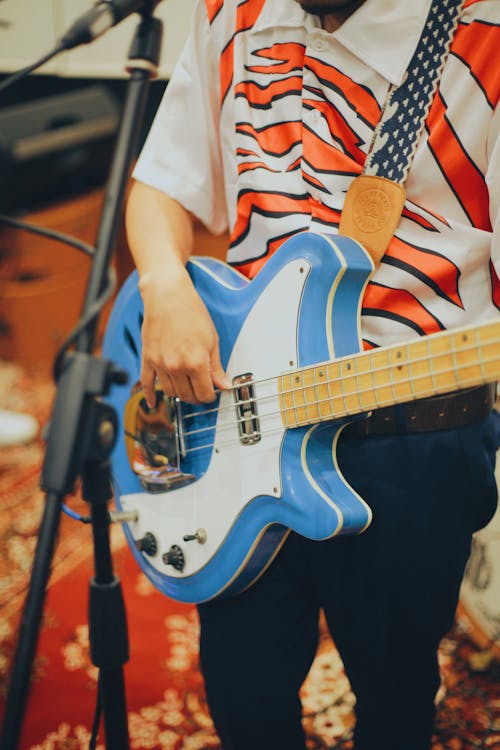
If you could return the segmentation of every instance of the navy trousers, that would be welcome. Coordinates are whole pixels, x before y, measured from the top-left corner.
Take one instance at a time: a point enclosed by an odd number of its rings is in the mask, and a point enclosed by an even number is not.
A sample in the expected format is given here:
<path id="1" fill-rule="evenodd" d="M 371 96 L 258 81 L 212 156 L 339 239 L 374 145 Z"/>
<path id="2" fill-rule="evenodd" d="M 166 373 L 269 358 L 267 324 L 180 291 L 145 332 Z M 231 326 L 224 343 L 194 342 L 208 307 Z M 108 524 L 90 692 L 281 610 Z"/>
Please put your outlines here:
<path id="1" fill-rule="evenodd" d="M 440 683 L 436 649 L 453 622 L 463 573 L 470 552 L 471 534 L 492 519 L 498 497 L 494 475 L 496 439 L 492 416 L 477 424 L 454 430 L 364 438 L 352 435 L 341 436 L 337 453 L 344 476 L 373 509 L 373 522 L 365 533 L 316 543 L 292 533 L 267 572 L 244 594 L 199 605 L 201 628 L 200 655 L 210 709 L 224 750 L 305 750 L 298 693 L 313 661 L 317 647 L 319 610 L 323 608 L 331 635 L 339 651 L 356 698 L 355 750 L 429 750 L 434 714 L 434 698 Z"/>

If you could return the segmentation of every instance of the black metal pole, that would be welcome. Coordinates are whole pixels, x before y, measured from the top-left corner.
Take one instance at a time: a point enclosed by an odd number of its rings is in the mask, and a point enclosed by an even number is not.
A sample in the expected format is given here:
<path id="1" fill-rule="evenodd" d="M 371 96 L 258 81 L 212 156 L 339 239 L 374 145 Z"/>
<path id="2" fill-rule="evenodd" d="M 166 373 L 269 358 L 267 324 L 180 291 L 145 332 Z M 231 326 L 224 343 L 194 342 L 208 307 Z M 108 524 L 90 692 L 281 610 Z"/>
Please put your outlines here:
<path id="1" fill-rule="evenodd" d="M 119 582 L 113 572 L 109 538 L 109 517 L 105 504 L 111 497 L 108 456 L 114 444 L 114 419 L 98 398 L 107 393 L 113 382 L 123 382 L 123 374 L 116 371 L 111 363 L 91 356 L 98 320 L 97 315 L 76 339 L 76 351 L 66 356 L 59 378 L 42 475 L 42 487 L 47 492 L 45 508 L 39 532 L 32 574 L 24 607 L 7 698 L 5 717 L 0 746 L 2 750 L 17 750 L 28 696 L 30 676 L 36 649 L 64 495 L 73 491 L 77 477 L 82 475 L 85 499 L 91 503 L 96 574 L 90 585 L 91 655 L 100 670 L 100 683 L 107 749 L 125 750 L 128 746 L 123 664 L 128 658 L 125 610 Z M 131 48 L 128 65 L 130 76 L 124 108 L 117 139 L 82 316 L 86 316 L 106 286 L 112 254 L 122 219 L 124 197 L 132 161 L 136 153 L 150 79 L 155 72 L 158 63 L 162 32 L 162 23 L 151 15 L 156 3 L 152 0 L 150 9 L 144 11 Z"/>

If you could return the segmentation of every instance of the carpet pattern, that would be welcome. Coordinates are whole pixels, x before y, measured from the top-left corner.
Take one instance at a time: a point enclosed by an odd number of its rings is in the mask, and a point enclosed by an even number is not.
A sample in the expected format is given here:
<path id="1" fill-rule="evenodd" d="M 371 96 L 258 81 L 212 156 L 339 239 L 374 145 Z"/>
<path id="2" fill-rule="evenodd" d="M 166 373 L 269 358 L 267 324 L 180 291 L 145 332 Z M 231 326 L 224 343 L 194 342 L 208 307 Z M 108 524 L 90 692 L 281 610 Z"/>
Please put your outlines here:
<path id="1" fill-rule="evenodd" d="M 114 567 L 121 580 L 126 604 L 131 656 L 125 669 L 128 721 L 132 750 L 206 750 L 221 748 L 206 707 L 197 649 L 198 621 L 194 607 L 173 602 L 159 594 L 138 569 L 123 540 L 120 528 L 113 529 Z M 63 515 L 32 678 L 32 689 L 25 717 L 20 750 L 83 750 L 87 748 L 96 694 L 97 671 L 89 659 L 87 616 L 87 584 L 93 573 L 91 529 Z M 29 581 L 38 525 L 43 511 L 44 497 L 38 486 L 44 446 L 40 439 L 32 445 L 0 451 L 0 488 L 3 512 L 0 517 L 0 699 L 5 695 L 22 603 Z M 443 682 L 438 698 L 438 713 L 432 750 L 471 750 L 500 748 L 500 663 L 471 641 L 469 622 L 462 616 L 443 642 L 439 653 Z M 337 652 L 323 627 L 317 656 L 302 692 L 308 750 L 352 750 L 353 705 L 354 699 Z M 36 416 L 42 425 L 49 419 L 53 385 L 11 364 L 0 362 L 0 407 L 24 410 Z M 76 511 L 87 515 L 87 504 L 76 495 L 66 502 Z M 104 740 L 101 734 L 98 747 L 104 750 Z"/>

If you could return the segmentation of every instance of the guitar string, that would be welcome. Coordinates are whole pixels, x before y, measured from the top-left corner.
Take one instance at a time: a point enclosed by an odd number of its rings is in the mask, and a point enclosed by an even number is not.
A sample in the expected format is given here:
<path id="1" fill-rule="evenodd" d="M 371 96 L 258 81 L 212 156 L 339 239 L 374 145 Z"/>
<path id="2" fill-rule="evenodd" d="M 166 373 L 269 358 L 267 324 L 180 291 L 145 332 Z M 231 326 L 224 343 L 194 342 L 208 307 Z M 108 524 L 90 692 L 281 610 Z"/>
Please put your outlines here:
<path id="1" fill-rule="evenodd" d="M 325 398 L 301 404 L 296 404 L 277 411 L 258 414 L 257 418 L 262 419 L 280 414 L 284 412 L 295 412 L 299 409 L 308 410 L 321 404 L 330 403 L 335 400 L 341 399 L 345 402 L 348 398 L 358 397 L 358 401 L 361 401 L 360 397 L 368 393 L 385 388 L 395 388 L 399 386 L 403 386 L 421 379 L 433 379 L 438 378 L 443 375 L 447 375 L 451 372 L 455 372 L 457 368 L 449 368 L 404 379 L 400 379 L 396 382 L 392 381 L 383 385 L 374 385 L 366 388 L 348 392 L 343 391 L 337 395 L 332 395 Z M 292 394 L 309 389 L 317 388 L 319 386 L 325 387 L 333 383 L 339 382 L 343 378 L 336 378 L 319 383 L 315 383 L 287 391 L 282 391 L 280 395 L 292 393 Z M 344 409 L 344 414 L 347 415 L 351 413 L 356 414 L 368 409 L 379 408 L 399 402 L 393 398 L 385 401 L 377 401 L 376 407 L 364 406 L 360 404 L 360 408 L 355 410 Z M 195 430 L 188 430 L 183 433 L 185 437 L 200 433 L 214 430 L 216 426 L 208 426 L 210 427 L 199 428 Z M 229 429 L 234 427 L 234 425 L 249 421 L 255 417 L 249 417 L 245 418 L 240 418 L 228 423 L 222 425 L 222 428 Z M 238 406 L 249 402 L 237 402 L 222 408 L 210 410 L 221 412 L 233 409 Z M 272 399 L 276 400 L 276 393 L 253 400 L 258 404 Z M 367 376 L 372 372 L 351 373 L 348 378 L 358 379 L 360 375 Z M 336 417 L 328 416 L 323 419 L 307 421 L 301 424 L 313 423 L 316 421 L 326 421 Z M 438 394 L 440 389 L 433 389 L 428 392 L 427 397 Z M 477 378 L 471 380 L 466 382 L 464 386 L 477 384 Z M 484 360 L 483 364 L 489 364 L 497 361 L 496 357 L 488 360 Z M 410 402 L 417 399 L 408 398 L 404 398 L 400 403 Z M 204 415 L 209 412 L 197 412 Z M 379 371 L 385 370 L 387 368 L 379 368 Z M 298 426 L 297 423 L 292 426 Z M 463 383 L 459 384 L 464 387 Z M 487 382 L 486 379 L 482 382 Z"/>
<path id="2" fill-rule="evenodd" d="M 299 392 L 320 387 L 329 387 L 350 378 L 357 380 L 362 376 L 367 377 L 371 376 L 373 384 L 363 389 L 347 392 L 342 388 L 340 393 L 310 402 L 288 407 L 277 412 L 259 414 L 259 418 L 264 418 L 285 411 L 292 411 L 298 408 L 309 408 L 338 399 L 346 400 L 353 397 L 385 388 L 392 388 L 413 383 L 419 380 L 428 378 L 432 380 L 456 372 L 459 366 L 455 366 L 444 370 L 434 371 L 399 379 L 395 382 L 391 377 L 389 382 L 384 384 L 376 384 L 373 377 L 378 373 L 383 373 L 393 367 L 383 366 L 362 372 L 350 372 L 345 375 L 307 384 L 302 384 L 294 388 L 280 391 L 278 395 L 282 397 Z M 206 416 L 212 413 L 220 414 L 246 404 L 253 401 L 258 405 L 276 398 L 276 393 L 244 401 L 237 401 L 233 403 L 183 415 L 183 419 Z M 428 361 L 428 356 L 393 364 L 395 368 L 407 367 L 409 370 L 420 363 Z M 296 375 L 298 371 L 275 377 L 252 381 L 251 385 L 278 380 Z M 188 437 L 199 432 L 214 429 L 212 427 L 184 431 L 184 436 Z M 230 427 L 248 420 L 243 418 L 227 424 L 223 427 Z M 457 353 L 464 353 L 477 347 L 462 347 Z M 483 366 L 496 361 L 495 357 L 490 360 L 481 362 Z M 318 365 L 305 370 L 310 371 L 320 369 L 323 365 Z M 376 409 L 393 402 L 385 402 L 381 404 L 377 404 Z M 493 346 L 500 341 L 487 342 Z M 428 393 L 433 396 L 438 390 Z M 333 361 L 333 366 L 337 365 L 339 361 Z M 443 354 L 438 356 L 450 356 L 450 354 Z"/>
<path id="3" fill-rule="evenodd" d="M 378 356 L 386 351 L 397 355 L 401 349 L 420 343 L 430 344 L 423 338 L 422 343 L 418 340 L 410 342 L 399 348 L 389 350 L 380 348 L 369 352 L 354 353 L 332 361 L 321 362 L 314 365 L 308 365 L 298 370 L 287 371 L 279 375 L 253 380 L 243 384 L 243 387 L 260 385 L 282 379 L 295 377 L 312 372 L 323 368 L 336 367 L 340 370 L 344 364 L 350 366 L 352 362 L 356 363 L 361 358 L 370 359 L 374 356 Z M 394 368 L 411 367 L 429 361 L 429 353 L 423 356 L 408 360 L 401 360 L 364 371 L 349 371 L 337 377 L 280 391 L 280 395 L 285 396 L 307 388 L 311 388 L 332 385 L 343 381 L 347 378 L 356 378 L 360 376 L 388 372 Z M 200 411 L 196 411 L 182 415 L 184 419 L 194 418 L 232 409 L 236 406 L 246 404 L 248 401 L 237 401 L 222 407 L 218 406 Z M 457 355 L 469 352 L 478 348 L 477 342 L 451 352 L 432 354 L 434 359 L 450 356 L 455 358 Z M 458 370 L 462 366 L 458 365 L 449 369 L 438 372 L 430 372 L 424 375 L 396 381 L 396 385 L 418 379 L 420 377 L 434 377 Z M 217 395 L 227 392 L 235 391 L 242 386 L 234 385 L 226 389 L 214 389 Z M 500 344 L 500 338 L 479 344 L 483 348 L 490 345 Z M 276 396 L 272 395 L 253 400 L 262 402 Z M 355 395 L 355 393 L 332 395 L 332 399 L 345 395 L 346 397 Z M 386 386 L 374 384 L 372 390 Z M 473 365 L 462 365 L 468 367 Z"/>
<path id="4" fill-rule="evenodd" d="M 300 427 L 312 426 L 329 422 L 334 421 L 334 416 L 321 419 L 307 419 L 303 421 L 296 421 L 292 427 L 281 426 L 272 429 L 268 429 L 260 433 L 261 436 L 267 436 L 281 432 L 286 429 L 294 429 Z M 233 437 L 229 440 L 220 440 L 216 442 L 208 443 L 186 449 L 186 454 L 208 449 L 213 448 L 217 449 L 240 442 L 237 438 Z M 346 417 L 354 417 L 362 415 L 363 413 L 373 411 L 368 407 L 361 407 L 343 415 Z M 379 404 L 376 408 L 382 408 L 386 406 L 394 405 L 394 400 L 391 399 Z M 477 384 L 477 380 L 473 379 L 464 383 L 464 388 L 468 385 L 473 386 Z M 267 417 L 278 415 L 282 411 L 277 411 L 263 415 Z M 207 431 L 215 431 L 216 427 L 214 426 L 209 428 L 203 428 Z M 412 403 L 405 400 L 399 403 Z M 230 425 L 224 425 L 224 429 L 232 426 Z M 300 408 L 305 409 L 305 405 L 294 409 Z"/>
<path id="5" fill-rule="evenodd" d="M 296 413 L 300 408 L 306 412 L 315 407 L 320 411 L 320 405 L 340 399 L 344 401 L 354 397 L 358 399 L 359 406 L 354 409 L 343 409 L 343 416 L 354 416 L 375 408 L 381 408 L 399 402 L 393 398 L 383 401 L 378 401 L 376 407 L 365 406 L 361 405 L 361 399 L 364 394 L 372 392 L 376 389 L 398 387 L 422 379 L 434 379 L 452 372 L 456 372 L 456 367 L 450 368 L 423 374 L 389 383 L 348 392 L 344 392 L 303 404 L 293 405 L 284 409 L 258 414 L 254 417 L 240 418 L 219 426 L 220 430 L 234 429 L 235 425 L 242 424 L 255 418 L 262 420 L 288 412 Z M 334 416 L 323 416 L 321 416 L 300 421 L 295 421 L 292 427 L 299 427 L 334 420 Z M 303 386 L 289 391 L 283 391 L 281 395 L 314 388 L 319 385 L 324 387 L 342 380 L 342 378 L 333 378 L 322 383 Z M 194 413 L 188 416 L 204 416 L 210 412 L 234 410 L 237 406 L 248 402 L 236 402 L 225 407 Z M 216 430 L 216 425 L 209 426 L 183 432 L 184 439 L 205 432 L 212 432 Z M 380 368 L 370 372 L 352 373 L 347 377 L 358 379 L 360 375 L 367 376 L 378 371 L 383 372 L 387 368 Z M 193 451 L 214 447 L 215 443 L 207 444 L 187 449 L 186 453 Z M 258 404 L 276 398 L 276 393 L 253 400 Z M 477 385 L 477 377 L 460 383 L 461 389 L 471 385 Z M 483 366 L 500 361 L 500 357 L 495 357 L 483 361 Z M 416 399 L 405 398 L 398 403 L 410 403 Z M 436 395 L 436 390 L 430 390 L 428 396 Z M 257 382 L 263 382 L 267 380 L 273 380 L 277 378 L 267 378 Z M 227 441 L 216 445 L 228 445 Z M 413 360 L 412 364 L 416 363 L 421 360 Z M 260 434 L 266 435 L 269 431 Z M 423 362 L 428 359 L 422 358 Z"/>

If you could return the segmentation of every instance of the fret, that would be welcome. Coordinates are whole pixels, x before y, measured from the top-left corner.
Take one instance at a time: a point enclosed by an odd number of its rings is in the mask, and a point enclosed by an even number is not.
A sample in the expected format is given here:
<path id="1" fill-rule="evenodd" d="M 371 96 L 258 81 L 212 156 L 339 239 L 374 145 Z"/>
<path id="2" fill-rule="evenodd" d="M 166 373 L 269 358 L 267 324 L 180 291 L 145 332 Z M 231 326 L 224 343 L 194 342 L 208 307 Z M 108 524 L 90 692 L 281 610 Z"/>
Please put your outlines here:
<path id="1" fill-rule="evenodd" d="M 475 350 L 480 369 L 481 377 L 483 383 L 489 382 L 486 379 L 486 372 L 484 364 L 482 358 L 482 352 L 480 344 L 480 333 L 476 330 L 474 334 Z"/>
<path id="2" fill-rule="evenodd" d="M 315 366 L 312 371 L 312 377 L 314 393 L 314 397 L 315 405 L 317 413 L 317 421 L 321 421 L 322 414 L 321 405 L 321 400 L 318 389 L 317 380 L 317 369 Z"/>
<path id="3" fill-rule="evenodd" d="M 333 373 L 333 366 L 329 365 L 328 370 L 328 384 L 330 394 L 331 392 L 331 383 L 339 384 L 340 388 L 340 396 L 330 396 L 334 408 L 333 412 L 343 416 L 348 413 L 346 393 L 344 378 L 342 376 L 340 364 L 336 364 L 336 377 L 331 376 L 330 373 Z M 335 409 L 335 401 L 340 401 L 338 409 Z"/>
<path id="4" fill-rule="evenodd" d="M 472 381 L 479 383 L 484 382 L 484 369 L 481 360 L 481 356 L 475 357 L 479 347 L 477 332 L 470 331 L 452 334 L 452 346 L 455 354 L 454 361 L 457 373 L 457 385 L 461 386 L 463 381 L 466 384 Z"/>
<path id="5" fill-rule="evenodd" d="M 354 357 L 351 361 L 353 375 L 354 381 L 354 385 L 355 395 L 357 400 L 357 404 L 355 407 L 355 411 L 363 411 L 363 394 L 360 385 L 359 360 Z"/>
<path id="6" fill-rule="evenodd" d="M 353 359 L 353 368 L 355 371 L 355 384 L 358 401 L 358 407 L 357 411 L 366 411 L 371 409 L 376 403 L 376 398 L 373 386 L 373 378 L 370 358 L 366 353 Z"/>
<path id="7" fill-rule="evenodd" d="M 339 374 L 344 386 L 345 400 L 345 414 L 356 414 L 363 410 L 362 407 L 359 396 L 359 390 L 357 376 L 354 365 L 355 360 L 351 358 L 348 360 L 340 362 L 340 370 Z"/>
<path id="8" fill-rule="evenodd" d="M 387 350 L 383 349 L 375 349 L 370 352 L 370 360 L 372 367 L 372 377 L 374 388 L 375 399 L 372 408 L 377 408 L 392 403 L 392 390 L 387 380 L 387 371 L 389 360 L 389 354 Z"/>
<path id="9" fill-rule="evenodd" d="M 426 354 L 427 360 L 429 364 L 429 369 L 431 377 L 432 385 L 432 389 L 431 393 L 435 394 L 439 392 L 438 389 L 434 371 L 433 363 L 431 359 L 432 353 L 431 349 L 430 340 L 428 337 L 425 337 L 425 342 Z"/>
<path id="10" fill-rule="evenodd" d="M 289 393 L 291 389 L 290 378 L 289 373 L 278 377 L 278 397 L 280 409 L 282 417 L 282 422 L 284 427 L 287 428 L 292 426 L 292 421 L 290 417 L 289 397 Z"/>
<path id="11" fill-rule="evenodd" d="M 304 404 L 306 418 L 305 420 L 308 424 L 320 421 L 320 414 L 317 393 L 315 383 L 315 368 L 314 367 L 306 369 L 302 373 L 302 385 L 303 383 L 302 393 Z"/>
<path id="12" fill-rule="evenodd" d="M 481 343 L 483 370 L 485 382 L 493 382 L 499 378 L 500 348 L 500 343 L 498 333 L 494 324 L 490 324 L 479 329 L 478 333 Z"/>
<path id="13" fill-rule="evenodd" d="M 475 329 L 471 327 L 422 337 L 404 344 L 364 352 L 281 376 L 279 386 L 279 402 L 285 427 L 310 424 L 386 406 L 445 393 L 500 379 L 500 323 L 496 321 Z"/>
<path id="14" fill-rule="evenodd" d="M 436 388 L 429 356 L 428 344 L 426 337 L 422 337 L 416 341 L 408 343 L 407 348 L 409 354 L 408 359 L 410 363 L 409 376 L 412 380 L 412 394 L 413 398 L 417 398 L 436 393 Z"/>
<path id="15" fill-rule="evenodd" d="M 371 387 L 374 399 L 374 403 L 372 404 L 372 408 L 378 407 L 379 399 L 379 395 L 377 387 L 376 378 L 375 368 L 376 362 L 376 358 L 371 351 L 367 356 L 370 366 L 371 383 Z"/>
<path id="16" fill-rule="evenodd" d="M 316 389 L 319 413 L 320 420 L 324 420 L 335 416 L 336 412 L 330 389 L 330 369 L 328 366 L 322 365 L 315 368 L 317 374 Z M 334 365 L 331 369 L 334 370 Z"/>
<path id="17" fill-rule="evenodd" d="M 402 403 L 412 399 L 413 395 L 412 386 L 410 382 L 407 362 L 408 358 L 408 349 L 404 346 L 400 346 L 389 351 L 389 362 L 391 386 L 393 393 L 395 403 Z"/>
<path id="18" fill-rule="evenodd" d="M 408 380 L 410 387 L 411 397 L 413 401 L 417 396 L 416 385 L 415 387 L 413 368 L 413 363 L 411 357 L 411 351 L 408 343 L 405 347 L 406 351 L 407 370 L 408 376 Z"/>
<path id="19" fill-rule="evenodd" d="M 340 389 L 342 400 L 342 414 L 348 414 L 347 403 L 347 396 L 345 388 L 345 382 L 340 369 L 340 365 L 339 364 L 338 373 L 339 375 L 338 380 L 340 384 Z"/>
<path id="20" fill-rule="evenodd" d="M 304 406 L 305 402 L 304 393 L 302 386 L 303 381 L 301 371 L 296 371 L 292 377 L 291 394 L 293 406 L 295 425 L 298 426 L 303 424 L 307 424 L 307 412 Z"/>
<path id="21" fill-rule="evenodd" d="M 296 422 L 295 409 L 293 397 L 293 390 L 292 375 L 290 374 L 287 379 L 287 388 L 286 392 L 289 405 L 290 424 L 295 427 Z"/>
<path id="22" fill-rule="evenodd" d="M 484 382 L 483 366 L 481 360 L 477 355 L 479 351 L 479 342 L 477 333 L 473 331 L 468 331 L 455 334 L 452 334 L 451 344 L 454 354 L 453 358 L 457 375 L 457 384 L 466 386 L 473 381 L 479 383 Z"/>
<path id="23" fill-rule="evenodd" d="M 343 416 L 347 413 L 346 392 L 341 363 L 341 361 L 329 363 L 326 369 L 326 376 L 329 401 L 329 412 L 331 417 L 338 417 Z"/>
<path id="24" fill-rule="evenodd" d="M 409 345 L 405 343 L 406 358 L 408 378 L 408 382 L 410 387 L 411 399 L 413 401 L 418 398 L 418 394 L 415 382 L 414 363 L 411 358 L 411 350 Z"/>
<path id="25" fill-rule="evenodd" d="M 328 365 L 325 369 L 325 382 L 327 394 L 328 402 L 330 409 L 332 414 L 336 414 L 335 404 L 331 386 L 332 382 L 334 379 L 333 373 L 334 369 L 334 365 Z M 339 381 L 340 383 L 342 391 L 342 382 L 340 378 Z"/>
<path id="26" fill-rule="evenodd" d="M 451 353 L 452 357 L 453 365 L 456 375 L 458 382 L 461 382 L 459 361 L 458 360 L 456 346 L 455 348 L 454 342 L 452 342 Z"/>
<path id="27" fill-rule="evenodd" d="M 309 424 L 312 420 L 309 411 L 309 395 L 307 385 L 309 380 L 310 370 L 304 370 L 302 373 L 302 378 L 301 383 L 302 387 L 299 393 L 301 397 L 298 402 L 303 402 L 303 405 L 305 413 L 305 417 L 304 422 Z"/>
<path id="28" fill-rule="evenodd" d="M 393 379 L 393 369 L 390 365 L 389 367 L 388 365 L 387 372 L 391 394 L 391 402 L 389 403 L 395 403 L 397 402 L 395 389 Z M 390 350 L 388 353 L 389 361 L 391 355 Z"/>
<path id="29" fill-rule="evenodd" d="M 297 416 L 295 400 L 295 393 L 293 381 L 294 373 L 287 373 L 281 377 L 281 387 L 282 389 L 279 398 L 282 414 L 282 421 L 284 426 L 288 428 L 295 427 L 297 424 Z"/>
<path id="30" fill-rule="evenodd" d="M 454 367 L 454 360 L 452 352 L 452 336 L 442 336 L 444 337 L 429 338 L 430 344 L 431 357 L 435 365 L 434 370 L 434 375 L 437 391 L 439 393 L 455 390 L 459 387 L 459 376 Z"/>

